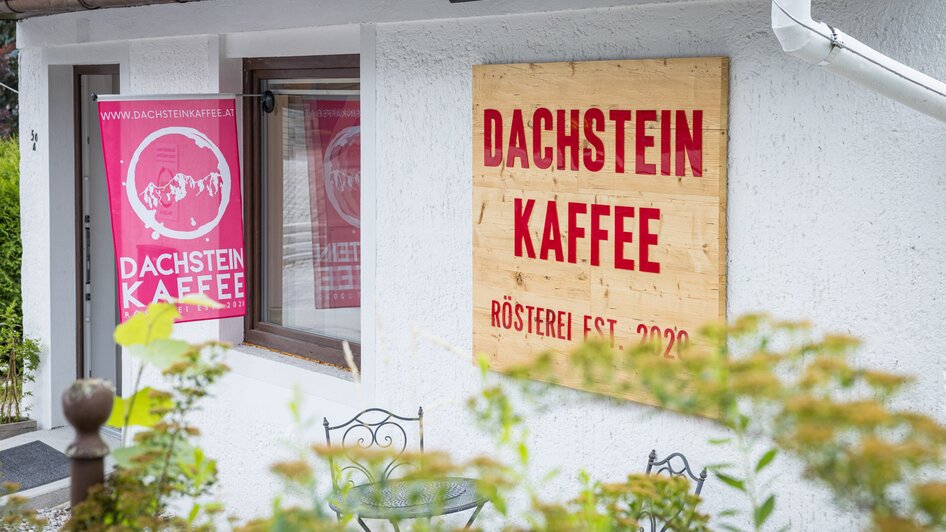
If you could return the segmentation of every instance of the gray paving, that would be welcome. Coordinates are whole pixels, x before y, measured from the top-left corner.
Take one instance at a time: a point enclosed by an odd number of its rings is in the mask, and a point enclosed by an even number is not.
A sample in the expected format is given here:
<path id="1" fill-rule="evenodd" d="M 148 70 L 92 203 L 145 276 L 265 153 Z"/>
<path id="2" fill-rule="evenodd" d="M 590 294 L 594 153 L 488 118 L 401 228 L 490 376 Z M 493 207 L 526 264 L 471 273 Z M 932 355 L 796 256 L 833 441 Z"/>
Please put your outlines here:
<path id="1" fill-rule="evenodd" d="M 19 446 L 35 442 L 41 442 L 59 452 L 65 452 L 66 448 L 74 439 L 74 430 L 70 427 L 61 427 L 48 430 L 36 431 L 6 439 L 0 441 L 0 452 Z M 21 491 L 16 494 L 29 500 L 29 506 L 39 509 L 57 506 L 68 502 L 70 497 L 70 479 L 68 477 Z M 120 440 L 112 434 L 103 433 L 103 437 L 108 444 L 113 449 L 120 446 Z M 111 458 L 106 458 L 106 471 L 110 470 L 115 466 Z M 0 506 L 6 502 L 0 497 Z"/>

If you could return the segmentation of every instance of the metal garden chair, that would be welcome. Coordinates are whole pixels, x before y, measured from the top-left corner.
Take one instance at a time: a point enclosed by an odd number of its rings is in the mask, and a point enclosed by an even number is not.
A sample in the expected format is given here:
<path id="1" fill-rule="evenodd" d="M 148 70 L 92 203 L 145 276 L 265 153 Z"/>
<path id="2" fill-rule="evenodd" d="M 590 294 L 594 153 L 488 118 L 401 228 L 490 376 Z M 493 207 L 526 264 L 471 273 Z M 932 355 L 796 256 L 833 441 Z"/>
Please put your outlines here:
<path id="1" fill-rule="evenodd" d="M 423 417 L 423 408 L 419 407 L 417 417 L 403 417 L 381 408 L 370 408 L 362 411 L 346 422 L 339 425 L 331 426 L 327 418 L 323 418 L 326 440 L 326 445 L 333 447 L 332 433 L 341 433 L 337 444 L 346 449 L 351 448 L 362 450 L 374 449 L 390 451 L 393 455 L 380 471 L 371 467 L 345 452 L 349 464 L 339 467 L 334 458 L 328 458 L 332 474 L 333 489 L 338 493 L 346 483 L 352 487 L 360 483 L 375 483 L 387 481 L 398 468 L 407 464 L 399 458 L 407 451 L 410 440 L 406 428 L 407 424 L 417 423 L 417 444 L 420 452 L 424 452 Z"/>
<path id="2" fill-rule="evenodd" d="M 475 509 L 467 524 L 468 529 L 489 499 L 479 492 L 476 479 L 454 477 L 423 480 L 392 479 L 392 475 L 400 468 L 412 465 L 402 458 L 410 444 L 407 427 L 417 423 L 417 446 L 420 452 L 424 452 L 423 408 L 419 408 L 417 417 L 402 417 L 380 408 L 371 408 L 361 412 L 345 423 L 332 426 L 327 419 L 323 420 L 327 446 L 333 446 L 332 435 L 336 435 L 335 443 L 344 449 L 361 450 L 375 449 L 391 452 L 390 457 L 385 457 L 381 464 L 366 464 L 354 453 L 341 451 L 346 464 L 339 464 L 333 455 L 329 459 L 335 496 L 329 504 L 341 520 L 343 513 L 353 514 L 364 531 L 371 532 L 363 519 L 379 519 L 389 521 L 397 532 L 400 520 L 430 517 Z"/>
<path id="3" fill-rule="evenodd" d="M 676 452 L 669 455 L 661 460 L 658 460 L 656 450 L 652 450 L 649 455 L 646 471 L 647 475 L 659 475 L 663 474 L 673 477 L 682 477 L 687 478 L 695 483 L 695 494 L 700 495 L 707 476 L 707 471 L 704 467 L 699 475 L 695 474 L 688 461 L 682 453 Z M 639 516 L 638 521 L 649 524 L 651 532 L 665 532 L 670 529 L 670 525 L 658 523 L 656 516 L 646 511 Z M 640 531 L 645 532 L 645 527 L 641 526 Z"/>

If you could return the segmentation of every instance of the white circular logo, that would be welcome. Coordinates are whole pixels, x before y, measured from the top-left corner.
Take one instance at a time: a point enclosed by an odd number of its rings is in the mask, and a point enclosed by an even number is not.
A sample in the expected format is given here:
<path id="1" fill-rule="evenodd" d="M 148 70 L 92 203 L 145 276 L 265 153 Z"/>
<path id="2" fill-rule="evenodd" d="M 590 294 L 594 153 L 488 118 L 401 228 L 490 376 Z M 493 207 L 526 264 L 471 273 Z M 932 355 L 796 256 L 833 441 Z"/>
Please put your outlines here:
<path id="1" fill-rule="evenodd" d="M 146 137 L 137 148 L 130 162 L 125 184 L 127 196 L 133 210 L 146 227 L 153 230 L 152 238 L 157 239 L 161 236 L 183 240 L 190 240 L 206 235 L 217 226 L 225 213 L 230 200 L 231 186 L 231 176 L 228 163 L 219 148 L 203 133 L 193 128 L 185 127 L 166 127 L 153 132 Z M 216 159 L 216 167 L 200 178 L 196 179 L 192 176 L 180 172 L 176 174 L 164 185 L 160 186 L 143 175 L 140 183 L 148 182 L 143 191 L 138 190 L 139 183 L 136 179 L 137 168 L 142 155 L 149 146 L 157 140 L 172 135 L 178 135 L 189 139 L 198 150 L 208 150 Z M 176 203 L 180 202 L 192 194 L 206 194 L 213 197 L 220 193 L 219 207 L 214 218 L 198 226 L 196 219 L 200 217 L 200 213 L 191 213 L 191 224 L 196 227 L 191 230 L 182 230 L 169 227 L 157 217 L 158 209 L 166 201 Z"/>

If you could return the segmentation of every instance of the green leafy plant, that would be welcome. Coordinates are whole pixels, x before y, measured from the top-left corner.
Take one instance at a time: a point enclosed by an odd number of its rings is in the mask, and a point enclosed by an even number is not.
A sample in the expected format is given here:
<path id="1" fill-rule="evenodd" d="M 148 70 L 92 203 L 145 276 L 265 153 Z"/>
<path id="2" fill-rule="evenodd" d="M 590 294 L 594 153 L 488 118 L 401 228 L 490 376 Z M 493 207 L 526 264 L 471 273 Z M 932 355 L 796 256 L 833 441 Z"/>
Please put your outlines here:
<path id="1" fill-rule="evenodd" d="M 208 396 L 208 389 L 229 370 L 220 360 L 227 345 L 217 342 L 191 343 L 171 338 L 174 321 L 180 316 L 176 305 L 183 304 L 215 305 L 206 299 L 192 297 L 172 303 L 153 304 L 115 329 L 115 340 L 140 362 L 131 396 L 127 398 L 116 397 L 108 424 L 123 428 L 123 436 L 136 429 L 132 443 L 114 451 L 113 456 L 118 466 L 105 485 L 91 490 L 88 500 L 75 507 L 66 529 L 76 531 L 94 530 L 191 529 L 213 529 L 212 520 L 223 509 L 219 504 L 200 502 L 210 494 L 216 479 L 216 463 L 194 444 L 200 430 L 188 423 L 188 416 L 197 410 L 199 401 Z M 160 371 L 169 385 L 167 390 L 141 388 L 142 375 L 148 365 Z M 185 517 L 170 515 L 168 505 L 171 500 L 190 499 L 192 508 Z"/>
<path id="2" fill-rule="evenodd" d="M 293 459 L 274 464 L 272 470 L 284 483 L 285 489 L 273 502 L 272 515 L 247 522 L 239 531 L 244 532 L 295 530 L 335 531 L 348 530 L 354 516 L 342 504 L 351 485 L 344 482 L 340 493 L 332 494 L 319 489 L 319 477 L 329 474 L 329 464 L 354 460 L 367 470 L 373 478 L 380 478 L 394 457 L 411 465 L 399 480 L 428 480 L 457 476 L 477 477 L 480 491 L 488 495 L 491 509 L 510 521 L 524 523 L 529 531 L 584 532 L 638 531 L 643 520 L 651 517 L 671 530 L 700 532 L 708 529 L 709 517 L 699 511 L 700 500 L 687 479 L 631 474 L 623 482 L 599 483 L 583 473 L 581 480 L 584 487 L 578 495 L 564 503 L 549 503 L 542 499 L 542 483 L 550 479 L 555 473 L 534 483 L 529 474 L 530 459 L 527 416 L 518 406 L 520 399 L 542 407 L 536 399 L 547 386 L 519 378 L 508 379 L 489 373 L 486 361 L 480 360 L 483 389 L 468 400 L 467 406 L 480 431 L 494 436 L 495 449 L 491 453 L 460 462 L 441 452 L 393 454 L 384 450 L 316 446 L 298 449 Z M 400 529 L 424 532 L 455 529 L 444 521 L 418 519 L 400 523 Z M 523 494 L 530 504 L 521 514 L 510 515 L 509 499 Z M 294 401 L 290 408 L 297 423 L 302 425 L 301 405 Z M 330 500 L 343 510 L 339 518 L 327 509 Z M 309 505 L 285 504 L 288 494 Z M 504 530 L 521 530 L 510 523 Z"/>
<path id="3" fill-rule="evenodd" d="M 540 496 L 543 491 L 530 480 L 527 417 L 517 408 L 517 398 L 531 401 L 547 387 L 521 378 L 506 379 L 490 373 L 486 361 L 480 360 L 483 385 L 481 392 L 469 399 L 467 406 L 478 427 L 485 433 L 493 435 L 496 447 L 490 454 L 459 462 L 442 452 L 396 454 L 388 450 L 294 445 L 294 458 L 273 464 L 271 470 L 284 484 L 283 490 L 273 501 L 270 515 L 251 520 L 236 528 L 241 532 L 284 531 L 297 530 L 330 531 L 350 530 L 354 525 L 352 510 L 343 503 L 352 484 L 342 479 L 340 492 L 334 493 L 323 488 L 325 477 L 340 472 L 331 465 L 354 459 L 373 478 L 382 478 L 394 458 L 411 465 L 398 478 L 405 481 L 438 479 L 455 476 L 478 478 L 478 489 L 489 497 L 491 510 L 516 522 L 527 523 L 527 530 L 558 531 L 639 531 L 641 517 L 653 519 L 672 530 L 701 532 L 708 529 L 709 517 L 699 511 L 700 498 L 693 494 L 689 480 L 635 474 L 629 475 L 624 482 L 594 482 L 586 475 L 582 475 L 583 491 L 564 504 L 544 502 Z M 444 521 L 417 519 L 400 523 L 400 529 L 425 532 L 455 529 Z M 303 418 L 301 401 L 297 395 L 290 406 L 300 442 L 309 422 Z M 522 515 L 510 516 L 509 497 L 523 492 L 531 504 Z M 328 508 L 331 501 L 342 512 L 338 516 Z M 514 525 L 506 525 L 503 530 L 520 530 Z M 541 480 L 548 481 L 554 473 Z"/>
<path id="4" fill-rule="evenodd" d="M 1 20 L 0 25 L 0 82 L 15 89 L 18 85 L 18 51 L 16 47 L 16 20 Z M 0 138 L 16 137 L 18 128 L 18 95 L 11 90 L 0 87 Z"/>
<path id="5" fill-rule="evenodd" d="M 13 309 L 12 314 L 16 319 L 6 325 L 15 328 L 21 327 L 21 278 L 22 254 L 19 170 L 20 158 L 18 138 L 0 138 L 0 308 L 5 309 L 12 305 Z M 0 98 L 0 136 L 2 136 L 3 107 L 6 94 Z M 0 82 L 4 82 L 2 68 L 2 61 L 0 61 Z M 0 88 L 1 94 L 9 92 Z"/>
<path id="6" fill-rule="evenodd" d="M 356 479 L 373 478 L 384 478 L 393 460 L 410 466 L 399 468 L 404 473 L 398 476 L 398 480 L 428 480 L 454 476 L 468 476 L 480 479 L 480 489 L 489 495 L 497 507 L 503 507 L 503 491 L 516 485 L 517 476 L 513 470 L 500 462 L 486 457 L 478 457 L 462 462 L 455 461 L 446 453 L 433 451 L 396 453 L 389 449 L 377 448 L 372 449 L 333 447 L 321 445 L 300 445 L 293 443 L 294 456 L 290 459 L 273 464 L 271 471 L 283 482 L 284 490 L 273 502 L 271 515 L 251 520 L 238 528 L 239 532 L 252 532 L 294 530 L 331 531 L 348 530 L 355 517 L 343 502 Z M 304 407 L 297 393 L 290 406 L 297 435 L 295 442 L 304 441 L 303 435 L 312 422 L 303 418 Z M 401 523 L 402 530 L 429 531 L 453 529 L 435 521 L 418 520 L 408 523 Z M 343 466 L 356 461 L 366 474 L 351 478 L 342 473 Z M 322 488 L 328 485 L 328 475 L 338 475 L 341 487 L 337 494 Z M 341 509 L 341 515 L 336 515 L 329 507 L 330 501 Z M 288 503 L 289 498 L 308 502 L 304 505 Z"/>
<path id="7" fill-rule="evenodd" d="M 39 364 L 39 347 L 36 341 L 23 336 L 21 289 L 22 246 L 20 228 L 19 177 L 19 151 L 17 138 L 1 138 L 0 143 L 0 388 L 0 423 L 8 423 L 22 420 L 24 416 L 23 400 L 25 395 L 24 384 L 32 381 L 34 373 Z M 0 60 L 0 78 L 5 67 L 5 62 Z M 2 105 L 4 99 L 0 97 L 0 115 L 3 114 Z M 5 136 L 0 126 L 0 136 Z M 5 120 L 0 116 L 0 124 Z"/>
<path id="8" fill-rule="evenodd" d="M 734 446 L 742 460 L 739 466 L 719 463 L 715 468 L 719 480 L 747 498 L 748 512 L 735 508 L 720 513 L 720 528 L 739 531 L 737 524 L 727 519 L 747 512 L 754 529 L 762 530 L 775 510 L 776 498 L 768 480 L 761 479 L 782 451 L 805 464 L 804 476 L 829 487 L 842 507 L 852 507 L 869 516 L 875 530 L 941 530 L 946 524 L 946 483 L 936 480 L 946 457 L 946 427 L 919 413 L 891 408 L 892 399 L 911 381 L 909 377 L 857 367 L 852 359 L 860 342 L 844 335 L 816 335 L 807 323 L 776 321 L 761 315 L 749 315 L 727 325 L 705 327 L 700 340 L 682 353 L 678 363 L 666 363 L 657 345 L 643 344 L 622 352 L 602 343 L 590 342 L 573 352 L 572 363 L 597 390 L 605 394 L 646 393 L 661 405 L 687 414 L 712 417 L 731 432 L 732 436 L 712 443 Z M 519 370 L 523 374 L 543 376 L 548 364 L 541 361 Z"/>
<path id="9" fill-rule="evenodd" d="M 584 531 L 605 532 L 651 530 L 649 519 L 653 518 L 658 527 L 673 531 L 702 532 L 710 530 L 708 526 L 709 517 L 698 510 L 700 498 L 693 493 L 691 484 L 684 478 L 635 474 L 628 475 L 625 482 L 610 483 L 592 482 L 587 473 L 582 473 L 581 480 L 584 487 L 578 497 L 564 505 L 536 503 L 535 508 L 541 515 L 541 519 L 533 523 L 530 529 L 554 532 L 577 532 Z"/>
<path id="10" fill-rule="evenodd" d="M 33 339 L 23 336 L 21 328 L 7 324 L 18 322 L 17 307 L 11 303 L 0 314 L 0 423 L 10 423 L 24 420 L 25 411 L 23 400 L 30 393 L 24 391 L 24 384 L 35 381 L 35 372 L 40 362 L 40 351 L 38 343 Z"/>
<path id="11" fill-rule="evenodd" d="M 763 316 L 746 316 L 729 325 L 708 327 L 676 363 L 666 363 L 658 346 L 644 344 L 622 352 L 600 343 L 585 343 L 571 355 L 570 362 L 602 394 L 647 393 L 660 404 L 687 414 L 712 417 L 731 434 L 712 443 L 736 449 L 740 464 L 716 464 L 714 478 L 743 496 L 747 504 L 718 513 L 711 528 L 739 531 L 741 522 L 756 530 L 771 529 L 777 499 L 771 485 L 771 467 L 783 455 L 792 456 L 806 466 L 802 474 L 832 489 L 838 500 L 870 516 L 872 530 L 938 530 L 946 527 L 946 484 L 936 479 L 946 457 L 946 429 L 931 418 L 888 406 L 911 379 L 855 366 L 851 360 L 859 342 L 844 336 L 817 336 L 806 323 L 776 322 Z M 132 396 L 116 399 L 110 425 L 138 428 L 133 444 L 115 452 L 119 470 L 74 511 L 68 530 L 209 530 L 218 527 L 222 506 L 207 502 L 216 479 L 216 464 L 196 446 L 197 429 L 186 420 L 227 368 L 218 360 L 225 345 L 217 343 L 191 344 L 170 338 L 177 311 L 174 304 L 157 304 L 116 330 L 116 340 L 141 362 L 164 373 L 169 389 L 140 388 L 142 369 L 138 371 Z M 554 408 L 543 403 L 545 384 L 534 383 L 527 377 L 549 378 L 549 357 L 539 357 L 534 364 L 512 371 L 512 378 L 491 373 L 481 360 L 483 389 L 467 403 L 477 427 L 494 437 L 496 447 L 488 455 L 458 462 L 440 451 L 399 456 L 414 466 L 405 470 L 404 480 L 475 476 L 491 500 L 491 507 L 510 522 L 503 530 L 634 532 L 651 519 L 671 530 L 710 531 L 710 517 L 701 511 L 701 501 L 686 479 L 631 473 L 621 480 L 600 481 L 582 472 L 580 492 L 562 502 L 544 501 L 542 484 L 558 473 L 532 481 L 526 403 L 535 408 Z M 297 530 L 332 531 L 352 529 L 354 516 L 342 506 L 340 519 L 327 505 L 344 500 L 345 493 L 332 493 L 323 486 L 333 460 L 354 458 L 379 476 L 393 456 L 390 452 L 297 445 L 294 458 L 274 464 L 271 471 L 284 482 L 284 490 L 273 502 L 271 513 L 237 527 L 247 532 Z M 418 519 L 401 528 L 427 532 L 451 528 L 444 521 Z M 184 516 L 169 515 L 169 500 L 191 500 L 191 510 Z M 289 406 L 298 425 L 305 426 L 300 400 Z M 528 504 L 512 516 L 509 500 L 524 497 Z"/>
<path id="12" fill-rule="evenodd" d="M 39 516 L 36 510 L 30 507 L 26 499 L 18 495 L 19 485 L 15 483 L 0 483 L 0 497 L 5 497 L 5 503 L 0 509 L 0 530 L 40 530 L 46 525 L 46 521 Z"/>
<path id="13" fill-rule="evenodd" d="M 698 510 L 702 499 L 693 493 L 693 487 L 688 479 L 646 475 L 641 473 L 628 474 L 622 482 L 595 482 L 585 471 L 580 474 L 581 491 L 565 503 L 550 503 L 542 499 L 542 484 L 558 474 L 555 470 L 534 485 L 528 472 L 530 466 L 528 444 L 527 414 L 518 403 L 525 402 L 538 409 L 550 408 L 542 403 L 549 385 L 528 380 L 529 373 L 549 371 L 548 357 L 540 357 L 532 367 L 514 369 L 508 379 L 488 373 L 489 366 L 485 358 L 480 358 L 479 365 L 484 384 L 481 392 L 468 400 L 468 407 L 482 432 L 495 435 L 498 453 L 514 456 L 513 466 L 507 468 L 510 482 L 496 486 L 491 502 L 503 516 L 508 514 L 507 500 L 516 492 L 525 492 L 531 504 L 524 514 L 515 516 L 528 523 L 528 530 L 563 532 L 593 531 L 597 532 L 638 531 L 651 519 L 670 530 L 699 532 L 707 530 L 708 516 Z"/>

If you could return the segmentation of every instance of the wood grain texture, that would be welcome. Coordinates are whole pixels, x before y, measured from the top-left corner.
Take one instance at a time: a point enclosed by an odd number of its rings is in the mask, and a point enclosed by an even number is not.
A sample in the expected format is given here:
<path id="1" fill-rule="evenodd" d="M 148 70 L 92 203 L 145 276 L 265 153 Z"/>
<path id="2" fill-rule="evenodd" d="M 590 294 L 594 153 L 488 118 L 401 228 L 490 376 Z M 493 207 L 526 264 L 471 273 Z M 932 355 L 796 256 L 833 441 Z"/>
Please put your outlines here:
<path id="1" fill-rule="evenodd" d="M 473 343 L 476 356 L 487 355 L 494 370 L 503 371 L 523 366 L 545 351 L 553 353 L 554 382 L 578 389 L 588 388 L 567 360 L 567 353 L 585 339 L 585 323 L 592 322 L 591 336 L 598 336 L 594 319 L 604 320 L 603 337 L 622 349 L 641 343 L 643 328 L 695 340 L 701 325 L 726 319 L 726 176 L 729 58 L 692 58 L 473 66 Z M 678 136 L 677 129 L 692 137 L 696 116 L 702 116 L 701 164 L 696 172 L 692 157 L 676 158 L 686 140 Z M 533 259 L 525 248 L 516 256 L 516 201 L 533 207 L 528 220 L 528 238 L 535 254 Z M 634 208 L 634 215 L 622 217 L 624 229 L 633 235 L 620 245 L 624 258 L 635 260 L 634 270 L 616 267 L 616 220 L 619 207 Z M 657 240 L 646 247 L 650 262 L 660 264 L 660 272 L 641 271 L 641 237 L 649 231 Z M 578 164 L 572 167 L 570 144 L 557 141 L 575 131 L 579 132 Z M 569 238 L 569 204 L 584 205 L 588 212 L 575 214 L 575 236 Z M 659 209 L 659 217 L 641 226 L 642 209 Z M 624 394 L 627 399 L 653 404 L 652 398 L 639 394 Z M 547 219 L 552 204 L 559 231 Z M 622 124 L 614 119 L 626 111 L 631 119 Z M 592 264 L 592 247 L 598 248 L 599 264 Z M 638 172 L 638 158 L 653 169 Z M 595 225 L 590 211 L 595 204 L 600 211 Z M 508 321 L 502 311 L 507 302 L 513 313 Z M 571 241 L 577 261 L 567 261 Z M 511 156 L 521 145 L 528 156 Z M 543 154 L 552 154 L 551 166 L 544 165 Z M 592 228 L 607 232 L 593 240 Z M 556 239 L 561 247 L 563 260 L 557 260 Z M 514 123 L 520 116 L 524 131 L 517 131 Z M 638 138 L 646 135 L 644 148 L 638 150 Z M 623 130 L 623 159 L 621 153 L 619 130 Z M 654 111 L 652 121 L 639 112 Z M 597 122 L 588 110 L 601 111 Z M 527 307 L 533 308 L 530 332 Z M 522 305 L 521 322 L 516 315 L 517 305 Z M 550 111 L 541 118 L 537 108 Z M 600 155 L 604 165 L 593 166 Z M 674 346 L 666 355 L 678 355 Z"/>

